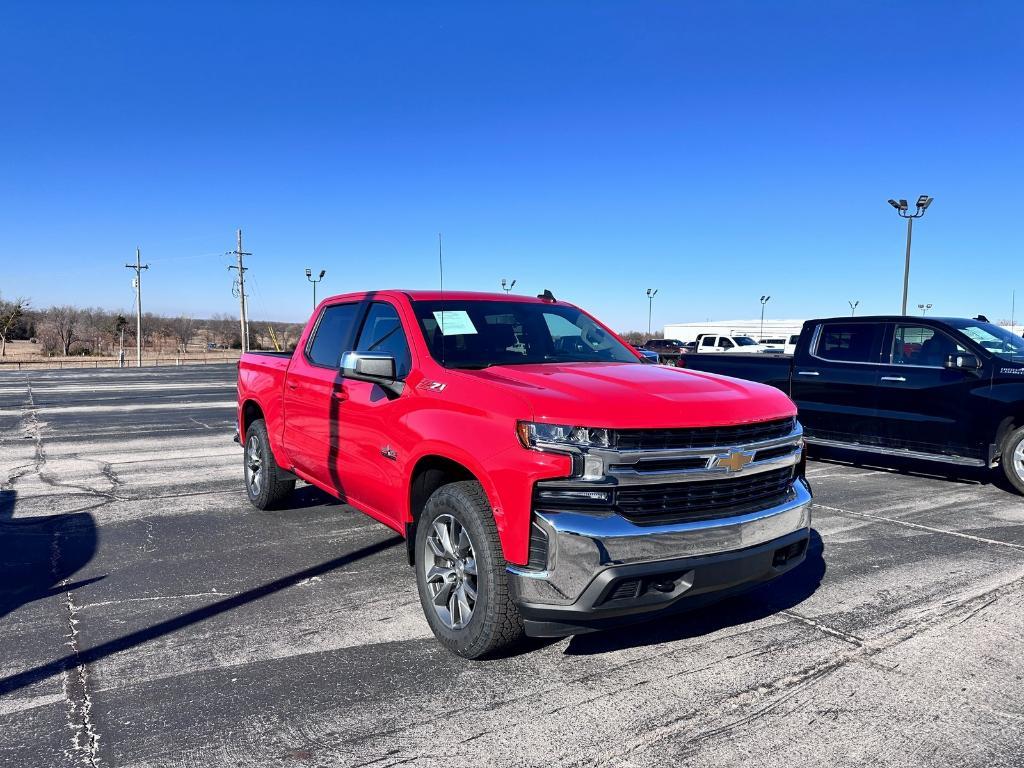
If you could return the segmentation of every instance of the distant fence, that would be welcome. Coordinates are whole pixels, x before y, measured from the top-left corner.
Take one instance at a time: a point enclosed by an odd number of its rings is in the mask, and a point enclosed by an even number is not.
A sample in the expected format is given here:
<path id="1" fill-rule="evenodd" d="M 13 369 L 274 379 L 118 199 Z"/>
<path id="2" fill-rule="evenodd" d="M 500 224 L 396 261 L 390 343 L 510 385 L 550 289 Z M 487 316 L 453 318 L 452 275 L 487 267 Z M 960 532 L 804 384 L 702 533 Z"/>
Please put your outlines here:
<path id="1" fill-rule="evenodd" d="M 0 370 L 64 369 L 117 368 L 121 367 L 117 358 L 63 358 L 59 359 L 11 360 L 0 360 Z M 141 367 L 165 367 L 189 365 L 237 363 L 240 358 L 237 356 L 170 357 L 143 358 Z M 123 368 L 138 368 L 134 359 L 126 359 Z"/>

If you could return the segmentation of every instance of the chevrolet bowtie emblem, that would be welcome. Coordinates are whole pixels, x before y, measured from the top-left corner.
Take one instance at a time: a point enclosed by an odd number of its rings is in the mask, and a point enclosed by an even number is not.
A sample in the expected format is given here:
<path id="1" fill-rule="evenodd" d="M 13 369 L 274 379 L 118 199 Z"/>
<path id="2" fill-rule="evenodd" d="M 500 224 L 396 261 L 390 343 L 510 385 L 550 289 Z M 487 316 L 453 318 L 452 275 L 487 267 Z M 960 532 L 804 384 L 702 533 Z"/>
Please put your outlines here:
<path id="1" fill-rule="evenodd" d="M 722 467 L 731 472 L 739 471 L 753 460 L 754 456 L 753 452 L 745 452 L 733 451 L 729 453 L 716 456 L 712 465 L 712 468 Z"/>

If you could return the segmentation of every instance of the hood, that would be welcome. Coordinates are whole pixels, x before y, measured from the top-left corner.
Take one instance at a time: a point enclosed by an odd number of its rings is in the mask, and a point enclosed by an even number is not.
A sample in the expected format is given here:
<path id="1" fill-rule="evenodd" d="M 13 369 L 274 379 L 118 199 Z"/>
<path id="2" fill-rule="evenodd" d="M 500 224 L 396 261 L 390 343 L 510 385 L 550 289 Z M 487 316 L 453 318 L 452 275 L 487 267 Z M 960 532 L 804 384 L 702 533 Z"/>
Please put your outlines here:
<path id="1" fill-rule="evenodd" d="M 707 373 L 653 365 L 617 363 L 552 363 L 533 365 L 497 366 L 477 371 L 459 371 L 477 379 L 512 390 L 531 403 L 536 421 L 585 426 L 615 428 L 655 428 L 721 426 L 784 418 L 796 414 L 796 408 L 784 393 L 766 385 Z"/>

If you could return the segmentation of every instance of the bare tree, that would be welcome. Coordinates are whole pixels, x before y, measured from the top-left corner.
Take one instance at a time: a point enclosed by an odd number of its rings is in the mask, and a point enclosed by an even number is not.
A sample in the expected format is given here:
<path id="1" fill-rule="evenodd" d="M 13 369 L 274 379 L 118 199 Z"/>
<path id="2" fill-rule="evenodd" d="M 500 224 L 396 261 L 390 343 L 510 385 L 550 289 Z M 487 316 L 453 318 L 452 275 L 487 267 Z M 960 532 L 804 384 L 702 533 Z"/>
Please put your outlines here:
<path id="1" fill-rule="evenodd" d="M 179 351 L 183 353 L 187 352 L 188 345 L 194 334 L 194 319 L 186 315 L 182 315 L 173 319 L 169 323 L 171 333 L 177 342 Z"/>
<path id="2" fill-rule="evenodd" d="M 69 305 L 50 307 L 46 314 L 47 322 L 58 342 L 64 356 L 68 356 L 73 343 L 78 340 L 77 333 L 81 315 L 81 310 Z"/>
<path id="3" fill-rule="evenodd" d="M 12 301 L 4 301 L 0 300 L 0 357 L 5 356 L 8 337 L 12 330 L 20 321 L 29 305 L 29 299 L 20 297 Z"/>

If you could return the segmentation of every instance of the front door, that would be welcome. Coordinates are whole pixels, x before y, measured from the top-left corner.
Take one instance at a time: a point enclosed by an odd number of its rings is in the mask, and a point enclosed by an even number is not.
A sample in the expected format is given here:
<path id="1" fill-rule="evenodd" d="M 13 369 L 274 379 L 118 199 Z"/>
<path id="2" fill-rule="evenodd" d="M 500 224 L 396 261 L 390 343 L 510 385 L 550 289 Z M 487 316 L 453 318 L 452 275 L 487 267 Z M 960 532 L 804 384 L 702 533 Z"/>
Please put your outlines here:
<path id="1" fill-rule="evenodd" d="M 851 443 L 877 444 L 881 438 L 875 393 L 884 323 L 866 321 L 858 322 L 840 322 L 821 323 L 811 339 L 811 348 L 796 358 L 793 371 L 791 396 L 798 408 L 800 418 L 808 437 Z"/>
<path id="2" fill-rule="evenodd" d="M 398 521 L 402 514 L 401 496 L 407 449 L 411 441 L 406 434 L 403 417 L 415 396 L 407 389 L 397 396 L 370 382 L 344 380 L 344 398 L 340 404 L 340 461 L 337 472 L 351 497 L 381 517 Z M 406 335 L 396 307 L 389 302 L 377 301 L 369 305 L 354 349 L 358 352 L 369 352 L 389 355 L 395 359 L 397 379 L 404 380 L 410 371 L 411 359 Z"/>
<path id="3" fill-rule="evenodd" d="M 878 396 L 879 419 L 885 444 L 889 447 L 932 453 L 982 458 L 983 446 L 970 444 L 971 420 L 969 391 L 977 384 L 978 372 L 946 367 L 949 356 L 974 353 L 938 328 L 910 322 L 891 325 L 879 375 Z"/>

